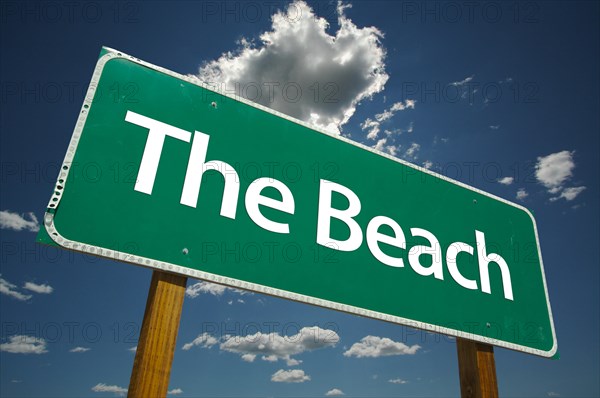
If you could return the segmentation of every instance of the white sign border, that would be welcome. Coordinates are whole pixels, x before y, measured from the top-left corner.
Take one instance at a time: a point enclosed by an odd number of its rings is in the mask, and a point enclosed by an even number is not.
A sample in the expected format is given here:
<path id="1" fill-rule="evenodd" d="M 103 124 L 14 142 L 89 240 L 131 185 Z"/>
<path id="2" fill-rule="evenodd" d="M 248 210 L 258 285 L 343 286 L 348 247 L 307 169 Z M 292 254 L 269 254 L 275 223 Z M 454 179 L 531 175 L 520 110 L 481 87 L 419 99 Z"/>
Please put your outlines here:
<path id="1" fill-rule="evenodd" d="M 57 180 L 55 189 L 44 217 L 44 225 L 49 235 L 59 246 L 72 250 L 178 274 L 232 287 L 243 289 L 357 315 L 385 321 L 436 333 L 462 338 L 544 357 L 553 357 L 557 351 L 557 342 L 553 318 L 549 299 L 536 222 L 530 211 L 522 206 L 403 160 L 348 139 L 266 107 L 208 86 L 195 77 L 182 75 L 139 59 L 108 47 L 102 47 L 107 53 L 99 58 L 90 83 Z M 57 230 L 54 224 L 54 211 L 59 205 L 69 172 L 104 66 L 112 59 L 125 59 L 156 71 L 187 82 L 277 116 L 368 151 L 493 199 L 502 202 L 526 212 L 531 219 L 534 227 L 536 241 L 553 340 L 553 345 L 550 351 L 545 351 L 465 332 L 361 308 L 243 281 L 131 254 L 90 245 L 70 240 L 62 236 Z"/>

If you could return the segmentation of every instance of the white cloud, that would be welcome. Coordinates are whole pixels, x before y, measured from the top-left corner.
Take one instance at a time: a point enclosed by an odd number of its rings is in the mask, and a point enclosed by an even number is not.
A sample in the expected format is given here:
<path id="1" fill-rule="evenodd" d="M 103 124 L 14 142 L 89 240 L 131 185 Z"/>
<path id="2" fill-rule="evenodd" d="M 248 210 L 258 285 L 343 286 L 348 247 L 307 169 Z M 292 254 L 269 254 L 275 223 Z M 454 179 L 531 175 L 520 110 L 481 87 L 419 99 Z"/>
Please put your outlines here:
<path id="1" fill-rule="evenodd" d="M 254 362 L 256 355 L 254 354 L 243 354 L 241 357 L 242 360 L 246 362 Z"/>
<path id="2" fill-rule="evenodd" d="M 216 296 L 221 296 L 227 291 L 234 292 L 243 295 L 252 295 L 252 293 L 245 291 L 236 289 L 213 283 L 209 282 L 199 282 L 194 284 L 187 287 L 185 293 L 187 297 L 191 298 L 195 298 L 202 294 L 208 294 Z"/>
<path id="3" fill-rule="evenodd" d="M 25 231 L 38 232 L 39 230 L 39 223 L 37 218 L 33 212 L 26 213 L 30 220 L 26 220 L 24 214 L 19 215 L 18 213 L 14 213 L 9 210 L 0 211 L 0 229 L 10 229 L 18 231 L 27 230 Z"/>
<path id="4" fill-rule="evenodd" d="M 374 144 L 373 148 L 380 151 L 384 151 L 385 149 L 385 144 L 387 143 L 387 139 L 385 138 L 381 138 L 383 139 L 379 139 L 375 145 Z"/>
<path id="5" fill-rule="evenodd" d="M 91 348 L 83 347 L 76 347 L 70 350 L 69 351 L 69 352 L 74 353 L 81 353 L 86 352 L 91 350 Z"/>
<path id="6" fill-rule="evenodd" d="M 226 335 L 221 340 L 220 349 L 229 352 L 239 354 L 242 360 L 249 362 L 253 362 L 258 355 L 262 361 L 275 362 L 281 360 L 286 361 L 287 366 L 295 366 L 302 362 L 291 357 L 305 352 L 335 346 L 339 341 L 339 336 L 335 331 L 321 328 L 315 326 L 313 327 L 303 327 L 296 335 L 286 336 L 282 336 L 275 332 L 267 334 L 259 332 L 255 334 L 243 336 L 236 336 Z M 200 335 L 200 344 L 189 343 L 184 346 L 200 345 L 206 347 L 203 343 L 207 337 Z M 209 346 L 215 345 L 212 340 Z"/>
<path id="7" fill-rule="evenodd" d="M 493 130 L 497 130 L 500 129 L 500 125 L 490 125 L 489 128 Z"/>
<path id="8" fill-rule="evenodd" d="M 430 170 L 432 168 L 433 164 L 431 161 L 427 160 L 424 162 L 423 163 L 423 167 L 426 169 Z"/>
<path id="9" fill-rule="evenodd" d="M 392 118 L 394 114 L 391 110 L 384 110 L 384 112 L 375 115 L 376 122 L 382 122 Z"/>
<path id="10" fill-rule="evenodd" d="M 389 383 L 396 384 L 407 384 L 408 382 L 408 381 L 398 378 L 394 379 L 392 379 L 388 380 Z"/>
<path id="11" fill-rule="evenodd" d="M 585 185 L 578 187 L 573 187 L 565 188 L 558 197 L 556 197 L 550 198 L 551 201 L 555 201 L 560 199 L 563 198 L 567 200 L 567 201 L 571 201 L 575 199 L 578 195 L 586 189 Z"/>
<path id="12" fill-rule="evenodd" d="M 28 295 L 22 293 L 17 290 L 17 286 L 13 284 L 2 278 L 0 278 L 0 293 L 7 295 L 21 301 L 25 301 L 29 300 L 32 296 Z"/>
<path id="13" fill-rule="evenodd" d="M 377 122 L 382 122 L 386 120 L 390 119 L 394 116 L 396 112 L 401 111 L 408 109 L 415 109 L 416 100 L 408 99 L 403 103 L 402 101 L 394 103 L 390 108 L 379 114 L 375 114 L 375 118 Z"/>
<path id="14" fill-rule="evenodd" d="M 377 121 L 367 118 L 360 126 L 363 131 L 368 130 L 367 139 L 376 139 L 380 130 L 380 123 Z"/>
<path id="15" fill-rule="evenodd" d="M 387 138 L 382 138 L 378 140 L 376 144 L 371 147 L 379 151 L 385 152 L 393 156 L 396 156 L 398 152 L 399 147 L 395 145 L 386 145 L 386 144 L 388 140 Z"/>
<path id="16" fill-rule="evenodd" d="M 396 156 L 399 148 L 395 145 L 390 145 L 385 147 L 386 151 L 386 152 L 393 156 Z"/>
<path id="17" fill-rule="evenodd" d="M 514 178 L 512 177 L 506 176 L 508 177 L 504 177 L 498 180 L 499 183 L 505 185 L 510 185 L 514 182 Z"/>
<path id="18" fill-rule="evenodd" d="M 217 60 L 208 63 L 200 69 L 198 77 L 209 84 L 216 82 L 239 95 L 304 121 L 310 121 L 332 131 L 339 132 L 339 127 L 347 122 L 354 113 L 358 103 L 383 90 L 389 76 L 385 72 L 385 49 L 380 45 L 381 32 L 375 27 L 358 27 L 344 15 L 345 6 L 341 5 L 336 9 L 339 28 L 333 35 L 327 32 L 329 25 L 326 20 L 315 15 L 312 9 L 303 1 L 297 0 L 290 4 L 285 11 L 279 11 L 272 16 L 272 30 L 261 34 L 258 47 L 248 40 L 242 40 L 237 51 L 225 53 Z"/>
<path id="19" fill-rule="evenodd" d="M 199 282 L 194 284 L 187 287 L 185 293 L 187 297 L 194 298 L 198 297 L 201 294 L 209 294 L 217 296 L 221 296 L 226 291 L 227 287 L 220 285 L 208 282 Z"/>
<path id="20" fill-rule="evenodd" d="M 183 393 L 183 390 L 180 388 L 174 388 L 176 389 L 169 390 L 167 393 L 167 395 L 178 395 Z"/>
<path id="21" fill-rule="evenodd" d="M 98 383 L 98 384 L 90 389 L 94 392 L 106 392 L 113 393 L 116 395 L 120 396 L 124 396 L 127 392 L 127 388 L 120 387 L 115 385 L 108 385 L 104 383 Z"/>
<path id="22" fill-rule="evenodd" d="M 551 391 L 547 393 L 547 396 L 550 397 L 558 397 L 562 396 L 558 393 Z"/>
<path id="23" fill-rule="evenodd" d="M 218 343 L 218 339 L 205 332 L 196 337 L 192 342 L 184 344 L 182 347 L 182 350 L 189 350 L 195 346 L 199 346 L 205 348 L 210 348 Z"/>
<path id="24" fill-rule="evenodd" d="M 330 390 L 324 395 L 327 396 L 341 396 L 345 395 L 345 394 L 342 390 L 335 388 L 334 388 Z"/>
<path id="25" fill-rule="evenodd" d="M 396 112 L 408 109 L 414 109 L 416 101 L 414 100 L 408 99 L 403 102 L 401 101 L 394 104 L 388 109 L 383 111 L 384 112 L 375 115 L 375 121 L 368 117 L 360 126 L 363 131 L 368 131 L 367 135 L 367 139 L 371 139 L 375 140 L 378 136 L 381 127 L 381 123 L 392 118 Z M 394 133 L 402 133 L 403 129 L 397 129 L 395 130 L 385 130 L 386 135 L 390 136 Z M 412 121 L 406 131 L 410 133 L 413 132 L 414 125 Z"/>
<path id="26" fill-rule="evenodd" d="M 536 172 L 536 177 L 538 181 L 546 187 L 551 194 L 555 194 L 562 190 L 563 184 L 572 177 L 575 166 L 573 159 L 574 152 L 563 150 L 563 151 L 555 153 L 542 157 L 537 157 Z"/>
<path id="27" fill-rule="evenodd" d="M 298 360 L 293 358 L 290 358 L 286 360 L 286 365 L 291 367 L 292 366 L 296 366 L 302 363 L 303 362 L 302 360 Z"/>
<path id="28" fill-rule="evenodd" d="M 351 357 L 354 356 L 358 358 L 369 357 L 377 357 L 399 355 L 414 355 L 421 347 L 418 345 L 408 346 L 401 342 L 396 342 L 388 338 L 384 338 L 368 335 L 360 340 L 360 342 L 354 343 L 343 355 L 347 357 Z"/>
<path id="29" fill-rule="evenodd" d="M 521 188 L 517 191 L 516 195 L 516 199 L 522 201 L 529 196 L 528 192 L 523 188 Z"/>
<path id="30" fill-rule="evenodd" d="M 299 369 L 285 370 L 281 369 L 274 373 L 271 378 L 271 381 L 275 382 L 294 383 L 301 383 L 310 380 L 311 378 L 310 376 L 306 375 L 304 371 Z"/>
<path id="31" fill-rule="evenodd" d="M 45 284 L 43 284 L 39 285 L 32 282 L 26 282 L 23 288 L 34 292 L 40 294 L 48 294 L 52 293 L 54 289 L 49 285 Z"/>
<path id="32" fill-rule="evenodd" d="M 18 354 L 40 354 L 47 353 L 46 341 L 42 338 L 35 337 L 23 335 L 16 335 L 9 337 L 9 342 L 0 344 L 0 351 Z"/>
<path id="33" fill-rule="evenodd" d="M 461 86 L 466 84 L 473 80 L 473 79 L 475 75 L 470 75 L 472 76 L 467 77 L 464 79 L 460 81 L 457 81 L 450 83 L 450 85 L 455 86 Z"/>
<path id="34" fill-rule="evenodd" d="M 416 160 L 418 156 L 417 155 L 417 154 L 420 149 L 420 144 L 414 143 L 414 141 L 406 151 L 405 154 L 405 158 L 406 158 L 410 160 Z"/>

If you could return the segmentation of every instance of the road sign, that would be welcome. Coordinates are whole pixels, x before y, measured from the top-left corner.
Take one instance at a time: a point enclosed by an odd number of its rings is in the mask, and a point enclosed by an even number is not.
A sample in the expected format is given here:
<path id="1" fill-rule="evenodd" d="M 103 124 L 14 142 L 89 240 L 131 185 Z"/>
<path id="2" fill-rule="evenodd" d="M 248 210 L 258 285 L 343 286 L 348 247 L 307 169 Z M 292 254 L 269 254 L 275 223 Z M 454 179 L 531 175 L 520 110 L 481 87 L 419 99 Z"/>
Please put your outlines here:
<path id="1" fill-rule="evenodd" d="M 535 222 L 530 212 L 523 207 L 250 102 L 209 88 L 194 77 L 184 76 L 106 48 L 99 59 L 48 208 L 39 241 L 52 242 L 66 248 L 231 286 L 544 356 L 554 356 L 557 347 Z"/>

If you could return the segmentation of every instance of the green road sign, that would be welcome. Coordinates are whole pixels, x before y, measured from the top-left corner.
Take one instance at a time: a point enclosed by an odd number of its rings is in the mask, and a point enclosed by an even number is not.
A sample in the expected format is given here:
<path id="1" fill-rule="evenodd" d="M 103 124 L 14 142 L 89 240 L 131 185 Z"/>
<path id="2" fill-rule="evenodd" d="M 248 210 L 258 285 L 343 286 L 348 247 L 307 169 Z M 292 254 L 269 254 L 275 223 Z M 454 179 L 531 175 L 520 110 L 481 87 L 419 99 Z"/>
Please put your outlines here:
<path id="1" fill-rule="evenodd" d="M 544 356 L 554 356 L 557 347 L 535 222 L 530 212 L 520 206 L 273 111 L 239 98 L 212 90 L 194 78 L 177 74 L 110 49 L 104 49 L 99 59 L 48 208 L 39 240 L 66 248 L 307 303 Z"/>

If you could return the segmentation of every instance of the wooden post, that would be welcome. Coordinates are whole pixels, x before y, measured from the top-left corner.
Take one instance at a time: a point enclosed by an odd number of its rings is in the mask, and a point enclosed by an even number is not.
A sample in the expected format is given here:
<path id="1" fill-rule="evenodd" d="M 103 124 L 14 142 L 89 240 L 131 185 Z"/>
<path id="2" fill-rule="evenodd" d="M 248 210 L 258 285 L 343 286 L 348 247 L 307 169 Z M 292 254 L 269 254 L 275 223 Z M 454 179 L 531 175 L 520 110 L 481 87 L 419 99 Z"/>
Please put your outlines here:
<path id="1" fill-rule="evenodd" d="M 457 338 L 457 347 L 461 395 L 462 398 L 498 398 L 498 391 L 493 346 L 460 338 Z"/>
<path id="2" fill-rule="evenodd" d="M 174 354 L 187 280 L 186 277 L 155 270 L 153 273 L 145 310 L 143 321 L 129 385 L 128 398 L 166 397 L 168 389 L 171 366 Z"/>

